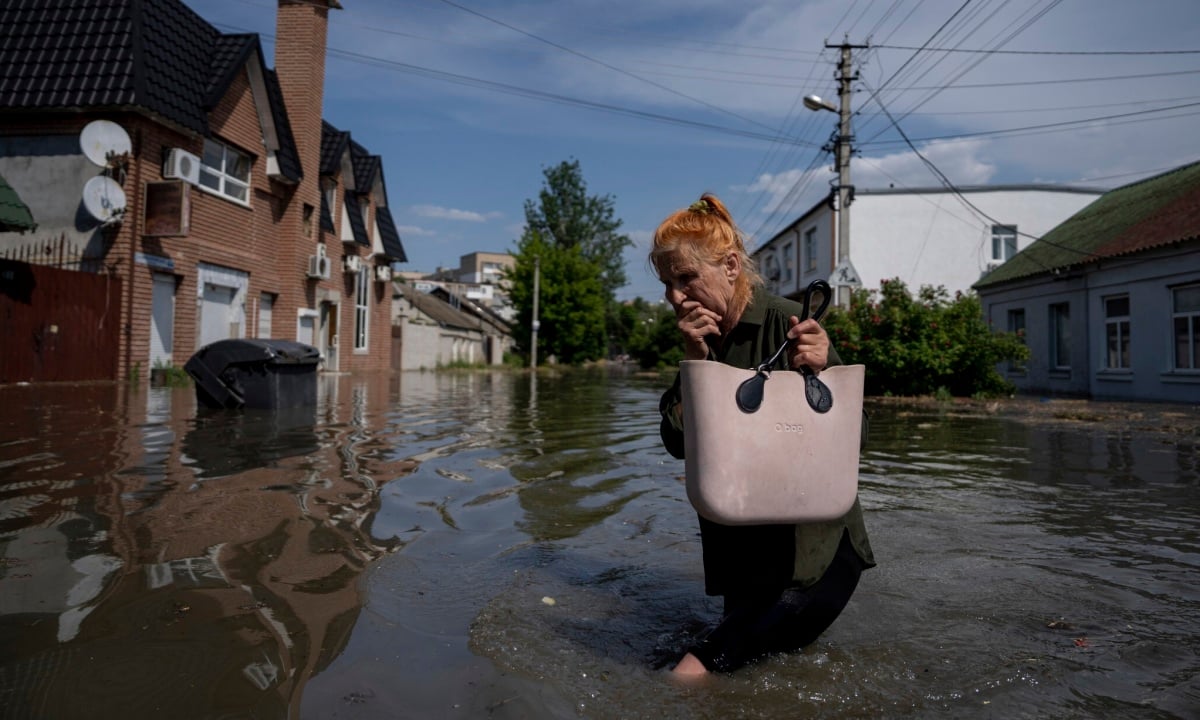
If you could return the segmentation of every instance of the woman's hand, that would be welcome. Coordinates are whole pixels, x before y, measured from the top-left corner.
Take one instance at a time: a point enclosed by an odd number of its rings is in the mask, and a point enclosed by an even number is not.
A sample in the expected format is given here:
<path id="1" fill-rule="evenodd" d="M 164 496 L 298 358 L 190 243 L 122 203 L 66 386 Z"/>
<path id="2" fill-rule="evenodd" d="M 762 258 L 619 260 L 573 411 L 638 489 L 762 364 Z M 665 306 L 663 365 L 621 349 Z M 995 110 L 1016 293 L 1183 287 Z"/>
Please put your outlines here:
<path id="1" fill-rule="evenodd" d="M 702 360 L 707 358 L 709 349 L 705 338 L 710 335 L 721 336 L 719 325 L 722 317 L 694 301 L 685 301 L 676 309 L 677 319 L 677 325 L 684 337 L 685 360 Z"/>
<path id="2" fill-rule="evenodd" d="M 802 322 L 795 316 L 790 316 L 789 321 L 791 326 L 786 334 L 788 338 L 796 341 L 789 346 L 788 355 L 789 367 L 797 370 L 802 366 L 807 366 L 815 372 L 823 370 L 827 366 L 830 343 L 826 332 L 817 321 L 810 318 Z"/>

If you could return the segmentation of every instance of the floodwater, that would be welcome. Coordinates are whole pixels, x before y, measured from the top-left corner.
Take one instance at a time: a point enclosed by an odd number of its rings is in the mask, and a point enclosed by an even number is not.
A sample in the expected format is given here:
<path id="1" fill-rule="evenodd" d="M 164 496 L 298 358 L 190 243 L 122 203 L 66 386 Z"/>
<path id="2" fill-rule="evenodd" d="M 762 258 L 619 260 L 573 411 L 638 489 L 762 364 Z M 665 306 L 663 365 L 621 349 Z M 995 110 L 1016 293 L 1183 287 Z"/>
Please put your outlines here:
<path id="1" fill-rule="evenodd" d="M 1196 718 L 1200 712 L 1200 458 L 1196 436 L 1135 433 L 1111 423 L 1039 426 L 996 417 L 958 417 L 933 409 L 874 406 L 859 488 L 879 566 L 866 573 L 843 617 L 813 646 L 697 685 L 678 685 L 663 669 L 721 609 L 704 594 L 696 522 L 681 485 L 682 465 L 660 449 L 656 400 L 667 379 L 614 370 L 551 372 L 406 373 L 390 377 L 322 377 L 316 412 L 294 415 L 198 413 L 191 390 L 87 385 L 0 388 L 0 718 L 700 718 L 917 717 Z"/>

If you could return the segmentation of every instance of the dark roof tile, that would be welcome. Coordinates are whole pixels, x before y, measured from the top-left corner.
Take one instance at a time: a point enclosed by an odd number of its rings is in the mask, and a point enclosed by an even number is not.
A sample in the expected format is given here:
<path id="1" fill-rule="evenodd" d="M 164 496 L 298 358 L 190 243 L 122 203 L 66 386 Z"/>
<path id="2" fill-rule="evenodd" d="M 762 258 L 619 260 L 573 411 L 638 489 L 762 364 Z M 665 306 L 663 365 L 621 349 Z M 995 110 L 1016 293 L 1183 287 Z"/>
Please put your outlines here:
<path id="1" fill-rule="evenodd" d="M 349 220 L 355 244 L 371 247 L 371 242 L 368 235 L 357 193 L 353 191 L 345 191 L 343 200 L 346 212 Z"/>
<path id="2" fill-rule="evenodd" d="M 376 222 L 378 226 L 385 254 L 394 261 L 403 263 L 408 261 L 400 236 L 388 207 L 383 206 L 376 209 Z"/>

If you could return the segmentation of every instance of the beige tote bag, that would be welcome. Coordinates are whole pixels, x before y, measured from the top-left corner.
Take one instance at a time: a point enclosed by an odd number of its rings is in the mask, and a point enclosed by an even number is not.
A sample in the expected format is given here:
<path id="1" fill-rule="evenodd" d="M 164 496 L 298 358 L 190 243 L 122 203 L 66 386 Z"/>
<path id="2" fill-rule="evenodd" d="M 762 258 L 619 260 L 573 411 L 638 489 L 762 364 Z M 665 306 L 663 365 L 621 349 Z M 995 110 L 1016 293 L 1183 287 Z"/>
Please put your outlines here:
<path id="1" fill-rule="evenodd" d="M 725 525 L 816 522 L 839 518 L 851 509 L 857 493 L 865 366 L 859 365 L 829 367 L 818 374 L 785 370 L 742 369 L 714 361 L 700 360 L 681 362 L 681 380 L 685 449 L 686 488 L 690 502 L 701 516 Z M 757 409 L 739 407 L 739 387 L 755 377 L 742 391 L 762 399 Z"/>

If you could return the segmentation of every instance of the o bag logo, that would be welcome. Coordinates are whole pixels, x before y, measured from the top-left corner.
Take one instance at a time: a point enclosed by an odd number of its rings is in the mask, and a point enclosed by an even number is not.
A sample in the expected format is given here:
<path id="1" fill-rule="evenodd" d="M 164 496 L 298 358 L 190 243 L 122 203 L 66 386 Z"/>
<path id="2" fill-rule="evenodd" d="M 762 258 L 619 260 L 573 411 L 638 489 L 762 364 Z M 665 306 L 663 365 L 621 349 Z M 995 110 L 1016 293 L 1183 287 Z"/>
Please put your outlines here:
<path id="1" fill-rule="evenodd" d="M 802 424 L 776 423 L 775 428 L 776 432 L 790 433 L 803 434 L 804 430 L 804 426 Z"/>

